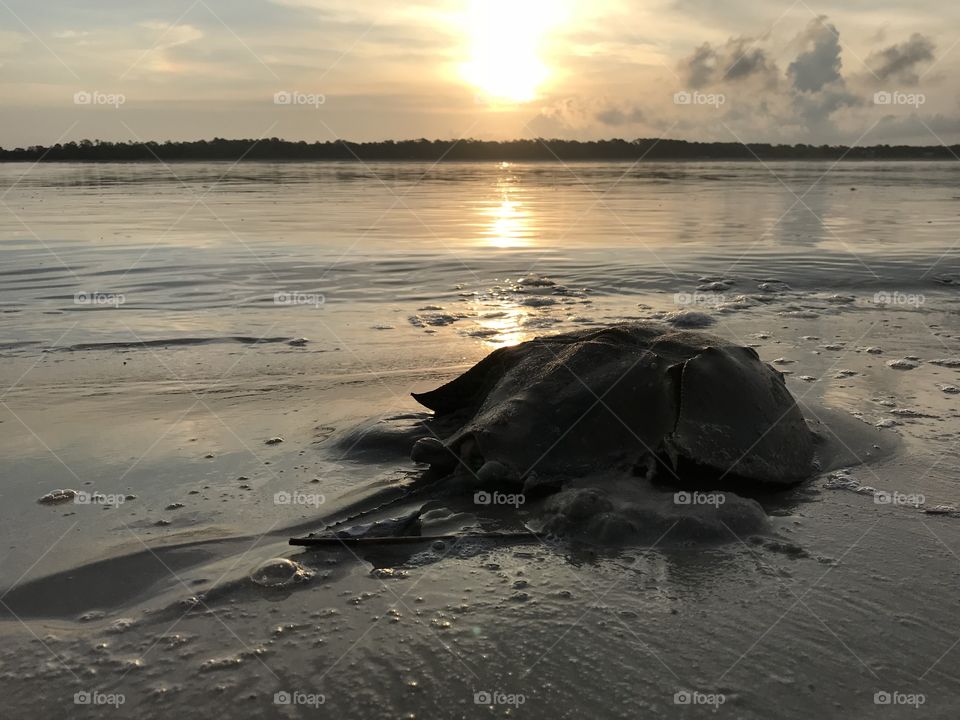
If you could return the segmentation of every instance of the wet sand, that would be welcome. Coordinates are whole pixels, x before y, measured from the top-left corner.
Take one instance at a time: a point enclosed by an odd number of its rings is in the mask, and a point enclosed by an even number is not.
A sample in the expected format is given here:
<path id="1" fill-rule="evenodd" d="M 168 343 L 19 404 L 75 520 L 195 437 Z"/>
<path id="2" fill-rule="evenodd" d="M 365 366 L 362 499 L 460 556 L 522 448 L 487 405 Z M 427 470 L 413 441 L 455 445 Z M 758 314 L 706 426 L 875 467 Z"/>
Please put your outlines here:
<path id="1" fill-rule="evenodd" d="M 8 645 L 1 657 L 11 707 L 98 714 L 96 708 L 73 707 L 72 694 L 88 688 L 125 695 L 120 715 L 164 716 L 174 707 L 210 713 L 227 701 L 246 717 L 275 716 L 274 693 L 286 690 L 324 696 L 324 710 L 349 718 L 374 712 L 481 716 L 472 694 L 486 690 L 524 696 L 523 713 L 628 717 L 639 709 L 682 717 L 705 709 L 674 704 L 674 693 L 685 689 L 726 699 L 720 710 L 744 717 L 807 717 L 810 712 L 872 714 L 875 692 L 923 693 L 923 716 L 946 717 L 957 689 L 953 646 L 960 525 L 954 517 L 881 501 L 828 473 L 768 503 L 773 541 L 734 536 L 709 544 L 667 534 L 657 544 L 611 550 L 547 543 L 519 546 L 412 547 L 405 552 L 301 551 L 285 542 L 416 472 L 399 448 L 380 446 L 362 462 L 345 458 L 335 440 L 365 422 L 419 411 L 408 395 L 457 374 L 457 344 L 436 336 L 408 347 L 442 351 L 435 371 L 412 351 L 408 370 L 346 372 L 329 353 L 256 347 L 243 374 L 217 383 L 215 371 L 249 350 L 216 348 L 179 383 L 144 380 L 63 382 L 55 362 L 31 374 L 31 386 L 12 393 L 22 421 L 43 431 L 69 457 L 76 487 L 136 495 L 115 508 L 74 504 L 43 506 L 35 439 L 11 416 L 5 417 L 5 453 L 12 471 L 6 499 L 20 510 L 6 522 L 9 534 L 5 566 L 16 580 L 3 602 L 18 616 L 3 622 Z M 784 358 L 791 389 L 810 415 L 825 405 L 868 424 L 899 439 L 894 455 L 851 468 L 847 477 L 880 490 L 924 497 L 924 507 L 955 503 L 956 400 L 939 386 L 956 382 L 958 370 L 929 362 L 949 356 L 950 333 L 932 336 L 907 312 L 843 307 L 812 320 L 769 313 L 726 317 L 710 331 L 751 340 L 766 360 Z M 283 589 L 257 587 L 249 578 L 258 563 L 277 556 L 294 558 L 313 576 Z M 96 482 L 127 461 L 132 446 L 148 441 L 157 445 L 121 485 Z M 116 365 L 156 366 L 151 349 L 108 351 Z M 324 494 L 316 506 L 275 505 L 276 492 Z M 59 412 L 65 402 L 79 415 L 98 419 L 83 437 Z M 909 354 L 921 358 L 914 370 L 894 370 L 887 362 Z M 92 359 L 77 350 L 69 356 L 73 375 Z M 37 562 L 37 538 L 61 538 Z M 78 462 L 92 444 L 98 455 Z"/>

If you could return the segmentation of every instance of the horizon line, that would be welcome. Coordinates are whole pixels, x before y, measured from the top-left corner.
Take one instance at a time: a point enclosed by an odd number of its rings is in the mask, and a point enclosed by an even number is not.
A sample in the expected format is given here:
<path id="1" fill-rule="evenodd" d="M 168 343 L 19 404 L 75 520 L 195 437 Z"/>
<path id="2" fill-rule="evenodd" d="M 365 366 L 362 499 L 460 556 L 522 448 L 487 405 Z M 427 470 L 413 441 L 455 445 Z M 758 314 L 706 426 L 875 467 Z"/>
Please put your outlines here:
<path id="1" fill-rule="evenodd" d="M 546 144 L 552 143 L 574 145 L 618 144 L 633 145 L 644 143 L 652 143 L 660 145 L 681 144 L 704 146 L 732 146 L 751 147 L 839 149 L 859 149 L 866 150 L 876 148 L 946 149 L 960 147 L 960 143 L 949 144 L 941 143 L 926 145 L 879 143 L 871 145 L 825 143 L 722 140 L 692 140 L 680 138 L 650 137 L 641 137 L 630 139 L 615 136 L 588 140 L 540 136 L 525 138 L 500 139 L 460 138 L 428 138 L 424 137 L 388 138 L 373 140 L 352 140 L 348 138 L 339 138 L 327 140 L 290 139 L 277 136 L 257 138 L 249 137 L 228 137 L 214 136 L 210 138 L 149 140 L 131 139 L 114 140 L 101 138 L 85 138 L 51 144 L 34 144 L 14 146 L 0 145 L 0 153 L 37 148 L 53 148 L 87 144 L 129 147 L 152 145 L 185 145 L 203 143 L 234 143 L 241 142 L 256 145 L 264 143 L 281 143 L 301 146 L 334 145 L 343 144 L 361 146 L 399 144 L 444 144 L 452 146 L 468 144 L 505 145 L 525 143 Z"/>

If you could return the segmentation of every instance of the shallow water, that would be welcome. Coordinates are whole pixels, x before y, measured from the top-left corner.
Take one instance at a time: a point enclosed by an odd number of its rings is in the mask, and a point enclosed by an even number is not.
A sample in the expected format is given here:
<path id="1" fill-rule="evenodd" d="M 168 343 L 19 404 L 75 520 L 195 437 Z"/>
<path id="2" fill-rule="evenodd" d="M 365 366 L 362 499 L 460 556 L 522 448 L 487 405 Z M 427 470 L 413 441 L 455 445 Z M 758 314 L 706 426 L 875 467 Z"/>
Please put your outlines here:
<path id="1" fill-rule="evenodd" d="M 0 168 L 0 188 L 8 215 L 0 234 L 4 257 L 0 302 L 5 312 L 0 327 L 3 343 L 50 342 L 69 330 L 57 347 L 93 342 L 281 335 L 319 326 L 305 308 L 275 305 L 275 293 L 323 295 L 327 321 L 342 313 L 371 324 L 392 324 L 415 312 L 418 303 L 472 306 L 489 287 L 536 271 L 600 297 L 688 291 L 700 275 L 779 279 L 798 289 L 901 291 L 934 289 L 957 268 L 952 249 L 960 230 L 958 171 L 953 163 L 759 164 L 701 163 L 661 165 L 384 165 L 292 164 L 231 166 L 227 164 L 46 166 L 7 165 Z M 73 295 L 85 292 L 98 304 L 75 304 Z M 118 301 L 110 295 L 123 295 L 122 313 L 106 312 Z"/>
<path id="2" fill-rule="evenodd" d="M 875 502 L 871 488 L 925 499 L 925 506 L 960 503 L 957 442 L 958 323 L 960 169 L 953 163 L 687 163 L 679 164 L 475 164 L 89 165 L 0 165 L 0 252 L 0 434 L 3 552 L 0 574 L 9 644 L 0 660 L 11 710 L 39 704 L 53 717 L 96 712 L 73 704 L 74 691 L 124 692 L 121 717 L 230 706 L 241 716 L 275 716 L 275 692 L 324 693 L 326 709 L 342 715 L 486 716 L 472 694 L 486 690 L 526 696 L 522 707 L 498 704 L 498 714 L 633 717 L 638 711 L 685 717 L 711 710 L 673 703 L 679 689 L 725 696 L 720 712 L 742 717 L 805 717 L 811 710 L 871 715 L 876 691 L 925 692 L 930 702 L 919 712 L 948 713 L 960 670 L 952 653 L 959 523 L 912 506 Z M 665 319 L 677 312 L 696 312 L 711 332 L 750 345 L 782 371 L 809 418 L 829 409 L 888 433 L 898 451 L 849 471 L 855 483 L 822 477 L 767 512 L 786 549 L 740 541 L 691 547 L 689 537 L 602 557 L 557 546 L 460 548 L 430 556 L 370 558 L 295 552 L 284 541 L 414 473 L 400 445 L 359 462 L 335 442 L 357 424 L 419 411 L 407 394 L 440 384 L 496 347 L 550 332 L 629 319 Z M 262 587 L 248 578 L 264 561 L 279 556 L 299 558 L 307 572 L 291 587 Z M 114 503 L 43 505 L 36 500 L 58 487 L 100 493 Z"/>

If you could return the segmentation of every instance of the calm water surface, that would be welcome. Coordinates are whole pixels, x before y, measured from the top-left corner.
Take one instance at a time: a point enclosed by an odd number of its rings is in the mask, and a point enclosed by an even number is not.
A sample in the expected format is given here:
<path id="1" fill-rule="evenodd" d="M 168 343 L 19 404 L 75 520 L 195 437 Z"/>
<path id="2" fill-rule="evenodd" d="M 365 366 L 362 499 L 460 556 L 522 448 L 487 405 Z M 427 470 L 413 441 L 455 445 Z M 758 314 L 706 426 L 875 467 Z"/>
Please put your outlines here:
<path id="1" fill-rule="evenodd" d="M 785 281 L 794 289 L 910 292 L 938 288 L 957 271 L 955 245 L 960 237 L 960 166 L 952 163 L 772 163 L 767 165 L 717 162 L 670 164 L 383 164 L 254 164 L 196 163 L 173 165 L 7 165 L 0 167 L 0 192 L 5 220 L 0 229 L 3 265 L 0 271 L 0 340 L 6 348 L 28 342 L 48 346 L 64 332 L 63 344 L 204 337 L 259 336 L 272 326 L 282 336 L 304 325 L 290 320 L 305 308 L 275 303 L 276 293 L 323 295 L 327 313 L 359 313 L 372 326 L 396 309 L 401 319 L 422 304 L 458 303 L 499 283 L 535 272 L 600 297 L 617 298 L 692 290 L 701 275 Z M 76 293 L 105 294 L 88 304 L 75 301 Z M 111 296 L 124 296 L 118 310 Z"/>

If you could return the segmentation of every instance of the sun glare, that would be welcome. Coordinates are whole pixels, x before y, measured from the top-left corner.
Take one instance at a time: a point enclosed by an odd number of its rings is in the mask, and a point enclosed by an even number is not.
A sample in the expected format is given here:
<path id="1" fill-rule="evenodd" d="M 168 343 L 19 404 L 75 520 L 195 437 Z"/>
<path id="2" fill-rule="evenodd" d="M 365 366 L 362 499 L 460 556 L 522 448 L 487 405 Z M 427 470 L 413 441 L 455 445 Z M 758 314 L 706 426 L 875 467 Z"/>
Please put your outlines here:
<path id="1" fill-rule="evenodd" d="M 550 75 L 550 71 L 540 57 L 544 37 L 561 19 L 561 3 L 557 0 L 472 0 L 467 20 L 468 26 L 470 59 L 462 68 L 463 77 L 480 92 L 493 102 L 521 103 L 535 99 L 539 90 Z"/>

